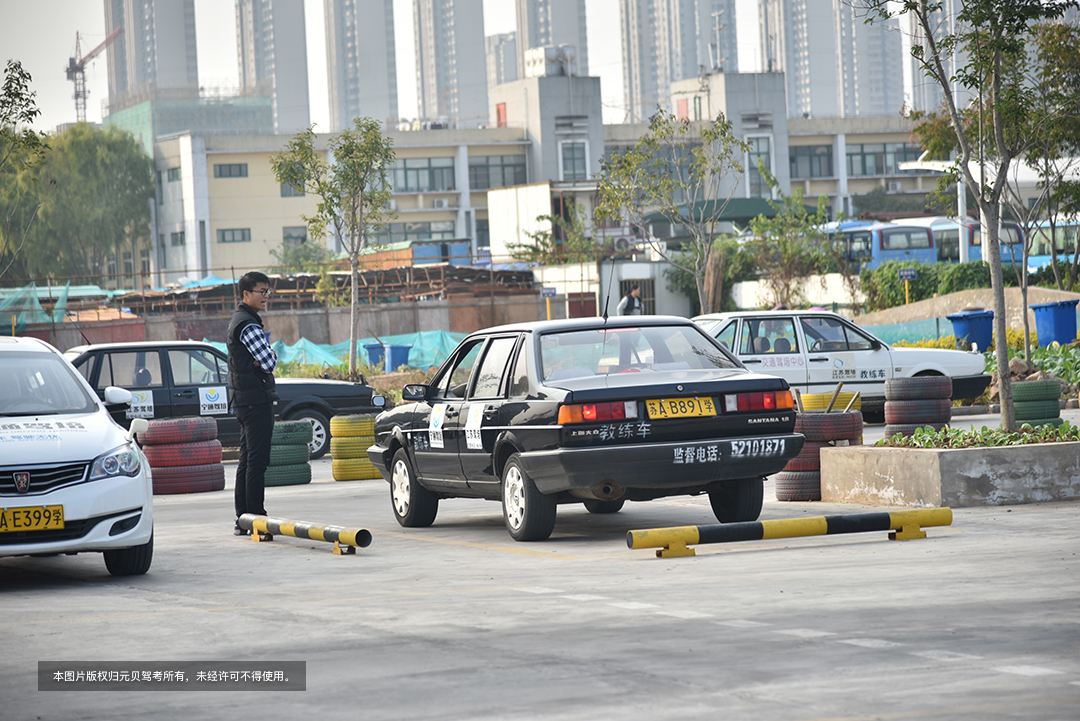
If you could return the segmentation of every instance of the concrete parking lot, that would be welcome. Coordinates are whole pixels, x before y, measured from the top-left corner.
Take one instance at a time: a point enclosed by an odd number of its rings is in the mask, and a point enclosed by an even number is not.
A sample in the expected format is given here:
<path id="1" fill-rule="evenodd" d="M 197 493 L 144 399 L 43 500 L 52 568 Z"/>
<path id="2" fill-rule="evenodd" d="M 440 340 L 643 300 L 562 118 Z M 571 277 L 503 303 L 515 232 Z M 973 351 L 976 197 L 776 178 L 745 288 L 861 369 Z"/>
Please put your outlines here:
<path id="1" fill-rule="evenodd" d="M 1061 719 L 1080 719 L 1080 502 L 957 510 L 951 527 L 928 529 L 928 539 L 893 543 L 882 533 L 701 546 L 694 558 L 664 559 L 625 546 L 628 529 L 714 523 L 707 498 L 679 498 L 628 506 L 616 516 L 591 516 L 580 506 L 562 506 L 550 541 L 523 545 L 510 540 L 495 502 L 445 500 L 431 529 L 403 529 L 394 522 L 385 481 L 333 482 L 328 458 L 313 463 L 315 481 L 307 486 L 268 489 L 267 506 L 273 515 L 368 528 L 374 542 L 354 556 L 334 556 L 329 544 L 281 537 L 264 545 L 232 536 L 231 492 L 155 497 L 156 549 L 154 565 L 145 577 L 112 578 L 98 556 L 0 559 L 2 658 L 0 662 L 0 720 L 291 718 L 350 719 Z M 38 691 L 37 661 L 306 661 L 306 692 L 130 692 Z M 762 519 L 774 519 L 883 510 L 849 505 L 776 502 L 769 481 Z M 994 423 L 994 417 L 970 417 L 973 424 Z M 230 486 L 236 463 L 225 464 Z"/>

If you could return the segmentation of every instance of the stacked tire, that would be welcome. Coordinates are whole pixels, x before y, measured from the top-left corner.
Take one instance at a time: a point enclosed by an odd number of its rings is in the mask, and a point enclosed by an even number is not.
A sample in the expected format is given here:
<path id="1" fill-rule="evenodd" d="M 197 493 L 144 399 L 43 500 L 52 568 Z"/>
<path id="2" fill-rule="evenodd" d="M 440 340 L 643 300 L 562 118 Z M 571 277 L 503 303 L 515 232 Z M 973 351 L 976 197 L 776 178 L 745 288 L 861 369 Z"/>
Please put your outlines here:
<path id="1" fill-rule="evenodd" d="M 153 494 L 158 495 L 219 491 L 224 489 L 225 483 L 221 444 L 217 439 L 217 423 L 213 417 L 182 417 L 169 419 L 150 420 L 148 429 L 138 437 L 151 469 L 153 484 Z"/>
<path id="2" fill-rule="evenodd" d="M 825 410 L 833 396 L 833 393 L 815 393 L 813 394 L 801 394 L 802 405 L 804 410 Z M 857 399 L 855 393 L 841 392 L 838 396 L 833 406 L 833 410 L 843 410 L 854 399 L 851 410 L 861 410 L 861 394 Z"/>
<path id="3" fill-rule="evenodd" d="M 1025 381 L 1014 383 L 1012 389 L 1016 426 L 1027 424 L 1035 427 L 1049 425 L 1058 426 L 1063 422 L 1060 416 L 1060 406 L 1061 386 L 1057 380 L 1043 380 L 1039 381 Z"/>
<path id="4" fill-rule="evenodd" d="M 948 376 L 916 376 L 916 377 L 887 380 L 885 384 L 885 424 L 884 432 L 886 439 L 895 435 L 912 436 L 917 429 L 929 426 L 938 431 L 945 427 L 951 422 L 951 409 L 952 381 Z"/>
<path id="5" fill-rule="evenodd" d="M 331 418 L 330 423 L 331 438 L 330 443 L 330 451 L 332 458 L 332 476 L 337 481 L 381 479 L 381 474 L 367 456 L 367 449 L 375 443 L 374 430 L 374 415 L 342 415 Z"/>
<path id="6" fill-rule="evenodd" d="M 311 482 L 310 452 L 308 444 L 312 438 L 312 425 L 307 421 L 284 421 L 275 423 L 271 443 L 270 462 L 265 474 L 265 486 L 286 486 L 307 484 Z"/>
<path id="7" fill-rule="evenodd" d="M 823 412 L 811 410 L 800 413 L 796 417 L 795 432 L 803 434 L 806 440 L 798 456 L 790 460 L 783 470 L 774 477 L 775 494 L 778 501 L 821 501 L 820 449 L 837 441 L 855 442 L 863 435 L 863 419 L 860 411 Z"/>

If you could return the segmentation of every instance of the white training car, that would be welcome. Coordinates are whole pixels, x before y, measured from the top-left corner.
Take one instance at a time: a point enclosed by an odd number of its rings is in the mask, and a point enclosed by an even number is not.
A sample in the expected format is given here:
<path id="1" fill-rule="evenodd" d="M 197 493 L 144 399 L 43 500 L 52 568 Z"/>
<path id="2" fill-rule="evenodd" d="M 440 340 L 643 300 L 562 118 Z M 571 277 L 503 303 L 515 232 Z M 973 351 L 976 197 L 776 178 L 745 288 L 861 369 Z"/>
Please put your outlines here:
<path id="1" fill-rule="evenodd" d="M 145 430 L 147 421 L 136 418 L 130 432 L 119 427 L 87 382 L 55 348 L 38 339 L 0 336 L 0 556 L 49 555 L 102 551 L 107 569 L 114 575 L 143 575 L 151 565 L 153 548 L 152 483 L 147 459 L 133 439 L 133 433 Z M 115 406 L 131 403 L 131 393 L 112 386 L 104 391 L 105 403 Z"/>
<path id="2" fill-rule="evenodd" d="M 746 367 L 752 370 L 785 378 L 791 387 L 806 393 L 833 392 L 838 382 L 843 382 L 845 391 L 860 391 L 863 412 L 873 421 L 883 416 L 885 380 L 928 375 L 940 375 L 952 377 L 953 399 L 978 398 L 989 384 L 990 376 L 985 373 L 985 358 L 979 353 L 939 349 L 893 348 L 843 317 L 827 311 L 785 311 L 750 311 L 701 315 L 692 319 L 735 354 Z"/>

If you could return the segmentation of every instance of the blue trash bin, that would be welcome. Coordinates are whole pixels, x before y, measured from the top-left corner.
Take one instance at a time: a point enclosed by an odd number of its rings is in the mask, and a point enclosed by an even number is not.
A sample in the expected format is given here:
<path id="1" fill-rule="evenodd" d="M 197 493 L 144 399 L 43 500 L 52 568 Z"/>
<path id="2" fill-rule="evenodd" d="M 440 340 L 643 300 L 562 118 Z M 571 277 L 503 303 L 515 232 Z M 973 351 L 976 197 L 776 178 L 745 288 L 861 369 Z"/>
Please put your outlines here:
<path id="1" fill-rule="evenodd" d="M 1030 307 L 1035 313 L 1036 328 L 1039 347 L 1045 347 L 1056 341 L 1060 344 L 1066 344 L 1077 338 L 1076 306 L 1079 300 L 1068 300 L 1059 302 L 1031 305 Z"/>
<path id="2" fill-rule="evenodd" d="M 368 357 L 368 361 L 370 365 L 377 367 L 382 365 L 384 361 L 384 347 L 382 343 L 370 343 L 365 345 L 365 349 Z"/>
<path id="3" fill-rule="evenodd" d="M 408 358 L 412 345 L 387 345 L 387 354 L 386 371 L 389 373 L 404 365 L 408 365 Z"/>
<path id="4" fill-rule="evenodd" d="M 983 310 L 967 310 L 945 316 L 952 323 L 955 336 L 959 347 L 962 340 L 966 340 L 970 343 L 977 345 L 980 351 L 985 351 L 991 348 L 993 337 L 993 311 Z"/>

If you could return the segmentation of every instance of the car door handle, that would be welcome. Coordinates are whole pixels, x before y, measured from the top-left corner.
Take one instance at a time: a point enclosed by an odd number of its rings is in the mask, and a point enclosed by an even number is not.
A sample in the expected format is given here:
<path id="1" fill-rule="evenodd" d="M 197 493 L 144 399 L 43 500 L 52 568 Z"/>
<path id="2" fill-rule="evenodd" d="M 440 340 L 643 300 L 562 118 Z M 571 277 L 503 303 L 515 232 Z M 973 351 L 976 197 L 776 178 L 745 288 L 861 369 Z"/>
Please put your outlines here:
<path id="1" fill-rule="evenodd" d="M 809 358 L 810 363 L 811 362 L 824 362 L 829 360 L 829 358 L 827 357 L 817 357 L 815 358 Z"/>
<path id="2" fill-rule="evenodd" d="M 173 396 L 177 398 L 192 398 L 196 395 L 194 390 L 182 390 L 174 392 Z"/>

